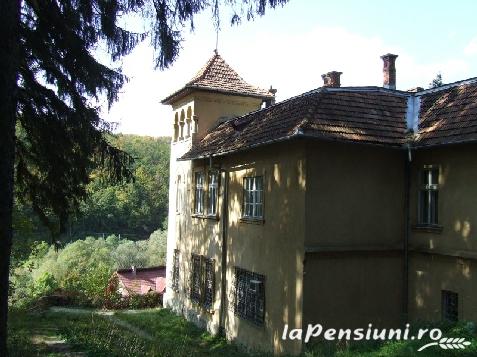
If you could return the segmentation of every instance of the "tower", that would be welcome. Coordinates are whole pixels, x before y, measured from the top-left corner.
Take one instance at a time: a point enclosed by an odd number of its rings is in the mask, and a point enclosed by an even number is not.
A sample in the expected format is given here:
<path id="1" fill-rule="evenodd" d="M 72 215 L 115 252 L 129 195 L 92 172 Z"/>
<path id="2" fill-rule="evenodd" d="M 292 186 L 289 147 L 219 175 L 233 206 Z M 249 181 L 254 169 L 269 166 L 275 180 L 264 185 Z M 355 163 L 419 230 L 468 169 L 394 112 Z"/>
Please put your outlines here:
<path id="1" fill-rule="evenodd" d="M 196 75 L 181 88 L 162 100 L 162 104 L 172 105 L 173 115 L 171 122 L 173 133 L 170 154 L 169 210 L 168 219 L 167 260 L 166 280 L 168 283 L 163 305 L 179 309 L 181 302 L 175 298 L 171 288 L 173 260 L 180 259 L 174 252 L 182 236 L 186 235 L 191 226 L 192 198 L 192 192 L 191 188 L 193 184 L 191 161 L 178 161 L 178 159 L 191 149 L 196 142 L 205 136 L 208 130 L 226 120 L 260 109 L 263 104 L 267 105 L 274 104 L 276 91 L 272 88 L 268 91 L 253 86 L 244 81 L 233 68 L 228 65 L 215 50 L 213 55 Z"/>

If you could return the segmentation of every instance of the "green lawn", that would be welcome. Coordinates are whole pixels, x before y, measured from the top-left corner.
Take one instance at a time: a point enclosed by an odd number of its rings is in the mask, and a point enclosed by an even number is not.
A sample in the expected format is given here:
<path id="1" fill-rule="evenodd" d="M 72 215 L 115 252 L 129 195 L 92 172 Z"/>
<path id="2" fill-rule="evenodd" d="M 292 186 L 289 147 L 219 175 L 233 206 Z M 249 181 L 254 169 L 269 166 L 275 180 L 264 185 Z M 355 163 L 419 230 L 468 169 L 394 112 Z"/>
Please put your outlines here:
<path id="1" fill-rule="evenodd" d="M 117 312 L 109 315 L 100 315 L 96 312 L 81 310 L 69 312 L 64 311 L 35 313 L 12 311 L 10 317 L 10 336 L 9 343 L 12 356 L 64 356 L 67 351 L 71 357 L 76 352 L 82 352 L 81 356 L 122 356 L 126 357 L 179 356 L 229 356 L 233 357 L 270 356 L 270 354 L 248 353 L 233 344 L 227 342 L 223 337 L 213 336 L 166 309 L 149 309 L 149 310 Z M 442 350 L 436 347 L 420 352 L 415 351 L 427 341 L 398 342 L 379 344 L 365 343 L 349 345 L 343 343 L 335 344 L 321 343 L 306 347 L 301 357 L 348 357 L 352 356 L 365 357 L 404 357 L 408 356 L 425 357 L 455 356 L 464 357 L 477 356 L 477 342 L 475 334 L 469 324 L 462 323 L 456 326 L 441 325 L 445 336 L 465 337 L 473 343 L 463 351 Z"/>

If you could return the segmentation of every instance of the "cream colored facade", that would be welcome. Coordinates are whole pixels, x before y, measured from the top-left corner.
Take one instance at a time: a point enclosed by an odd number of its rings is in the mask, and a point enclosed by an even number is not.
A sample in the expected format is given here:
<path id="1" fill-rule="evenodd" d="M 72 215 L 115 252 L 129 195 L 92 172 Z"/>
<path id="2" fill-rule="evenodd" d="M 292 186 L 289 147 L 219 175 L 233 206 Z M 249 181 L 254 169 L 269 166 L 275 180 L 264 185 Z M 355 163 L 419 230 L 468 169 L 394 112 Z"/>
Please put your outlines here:
<path id="1" fill-rule="evenodd" d="M 415 153 L 413 163 L 411 193 L 411 221 L 414 226 L 417 221 L 417 200 L 419 187 L 419 170 L 426 165 L 433 165 L 439 168 L 439 179 L 438 186 L 439 198 L 438 213 L 441 230 L 435 231 L 426 231 L 413 227 L 409 249 L 412 251 L 410 262 L 410 312 L 412 317 L 417 319 L 434 320 L 441 317 L 441 291 L 445 290 L 454 292 L 458 294 L 459 319 L 477 321 L 477 184 L 477 167 L 476 146 L 471 144 L 420 150 Z"/>
<path id="2" fill-rule="evenodd" d="M 406 185 L 405 168 L 409 155 L 405 150 L 371 146 L 298 139 L 219 157 L 189 161 L 176 160 L 190 149 L 195 141 L 220 121 L 258 109 L 262 103 L 259 99 L 201 91 L 197 91 L 173 104 L 174 116 L 171 123 L 176 129 L 171 148 L 169 219 L 166 305 L 216 334 L 222 328 L 228 338 L 249 348 L 297 355 L 302 349 L 301 341 L 281 340 L 282 328 L 303 328 L 309 323 L 320 323 L 328 327 L 365 327 L 369 322 L 376 326 L 398 327 L 405 322 L 417 319 L 440 320 L 442 315 L 441 291 L 448 290 L 459 294 L 459 319 L 477 320 L 477 242 L 475 238 L 477 198 L 475 145 L 413 151 L 410 166 L 410 222 L 413 227 L 417 222 L 418 175 L 424 165 L 439 165 L 439 221 L 443 231 L 406 230 Z M 234 278 L 235 266 L 265 276 L 265 321 L 259 327 L 234 313 Z M 208 310 L 191 300 L 192 253 L 212 258 L 214 262 L 214 297 L 212 306 Z M 218 213 L 212 217 L 194 214 L 194 173 L 219 171 Z M 244 177 L 262 176 L 264 185 L 264 220 L 252 221 L 243 218 Z M 171 286 L 174 249 L 179 251 L 179 283 L 176 292 Z M 405 240 L 409 242 L 409 260 L 405 259 Z"/>

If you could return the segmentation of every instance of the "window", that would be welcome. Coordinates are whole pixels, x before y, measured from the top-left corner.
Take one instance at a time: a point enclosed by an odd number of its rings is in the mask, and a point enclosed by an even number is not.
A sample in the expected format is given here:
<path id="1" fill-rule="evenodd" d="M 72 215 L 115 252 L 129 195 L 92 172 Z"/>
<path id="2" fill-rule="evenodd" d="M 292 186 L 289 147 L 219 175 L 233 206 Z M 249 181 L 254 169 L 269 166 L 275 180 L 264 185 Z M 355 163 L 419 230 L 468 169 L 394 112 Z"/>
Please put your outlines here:
<path id="1" fill-rule="evenodd" d="M 234 314 L 250 321 L 255 324 L 260 326 L 264 324 L 265 310 L 265 278 L 263 275 L 255 273 L 236 267 L 235 266 L 234 307 Z"/>
<path id="2" fill-rule="evenodd" d="M 427 225 L 438 225 L 438 187 L 439 169 L 435 167 L 426 167 L 421 173 L 420 181 L 419 202 L 419 223 Z"/>
<path id="3" fill-rule="evenodd" d="M 201 298 L 201 257 L 198 255 L 192 254 L 192 261 L 191 284 L 191 290 L 190 297 L 192 301 L 199 303 Z"/>
<path id="4" fill-rule="evenodd" d="M 450 321 L 458 321 L 458 294 L 454 292 L 443 290 L 441 295 L 442 297 L 442 319 Z"/>
<path id="5" fill-rule="evenodd" d="M 208 207 L 207 211 L 208 215 L 216 215 L 217 213 L 217 209 L 218 187 L 218 179 L 219 177 L 218 172 L 214 171 L 210 171 L 208 177 L 208 195 L 207 199 Z"/>
<path id="6" fill-rule="evenodd" d="M 181 182 L 181 178 L 180 174 L 177 178 L 177 183 L 176 202 L 176 213 L 180 213 L 182 209 L 182 191 Z"/>
<path id="7" fill-rule="evenodd" d="M 204 212 L 204 173 L 202 172 L 196 172 L 195 175 L 195 198 L 194 213 L 197 214 L 203 214 Z"/>
<path id="8" fill-rule="evenodd" d="M 208 309 L 211 309 L 213 304 L 214 299 L 215 285 L 215 263 L 213 259 L 203 257 L 204 267 L 204 287 L 203 302 L 203 306 Z"/>
<path id="9" fill-rule="evenodd" d="M 191 300 L 208 309 L 211 309 L 214 301 L 215 283 L 215 260 L 204 256 L 192 254 L 191 288 L 190 296 Z"/>
<path id="10" fill-rule="evenodd" d="M 263 218 L 263 176 L 257 176 L 255 177 L 248 177 L 244 178 L 244 193 L 243 216 L 246 218 L 259 219 Z"/>
<path id="11" fill-rule="evenodd" d="M 173 291 L 178 292 L 179 290 L 179 250 L 175 249 L 173 255 L 173 261 L 172 280 L 172 286 L 171 286 Z"/>

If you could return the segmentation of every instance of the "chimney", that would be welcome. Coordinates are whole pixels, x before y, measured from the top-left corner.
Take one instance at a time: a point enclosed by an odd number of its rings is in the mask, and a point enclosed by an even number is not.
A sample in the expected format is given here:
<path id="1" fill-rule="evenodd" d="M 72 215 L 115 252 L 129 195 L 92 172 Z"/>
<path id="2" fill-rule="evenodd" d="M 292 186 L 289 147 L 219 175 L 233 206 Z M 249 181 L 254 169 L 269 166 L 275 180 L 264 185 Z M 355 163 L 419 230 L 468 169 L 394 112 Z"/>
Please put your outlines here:
<path id="1" fill-rule="evenodd" d="M 271 98 L 266 99 L 264 102 L 264 107 L 266 108 L 270 106 L 275 104 L 276 100 L 275 96 L 277 92 L 277 89 L 276 89 L 271 86 L 270 87 L 269 91 L 267 92 L 274 96 Z"/>
<path id="2" fill-rule="evenodd" d="M 323 87 L 340 87 L 340 76 L 342 73 L 343 72 L 332 71 L 322 75 L 322 78 L 324 82 Z"/>
<path id="3" fill-rule="evenodd" d="M 383 61 L 383 87 L 385 88 L 392 89 L 396 89 L 396 71 L 395 62 L 398 55 L 396 55 L 388 53 L 380 57 Z"/>
<path id="4" fill-rule="evenodd" d="M 136 268 L 133 264 L 131 267 L 131 270 L 134 277 L 136 276 Z"/>

